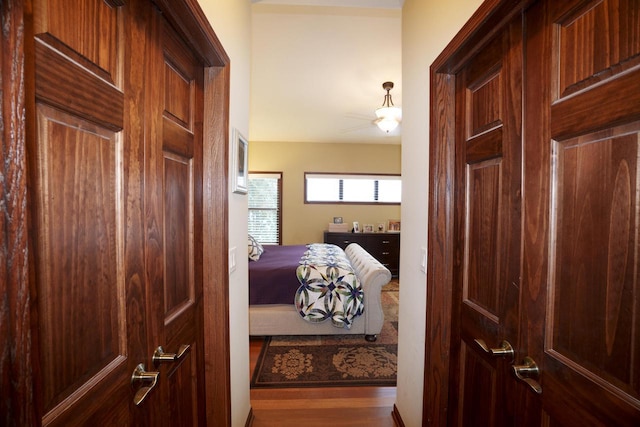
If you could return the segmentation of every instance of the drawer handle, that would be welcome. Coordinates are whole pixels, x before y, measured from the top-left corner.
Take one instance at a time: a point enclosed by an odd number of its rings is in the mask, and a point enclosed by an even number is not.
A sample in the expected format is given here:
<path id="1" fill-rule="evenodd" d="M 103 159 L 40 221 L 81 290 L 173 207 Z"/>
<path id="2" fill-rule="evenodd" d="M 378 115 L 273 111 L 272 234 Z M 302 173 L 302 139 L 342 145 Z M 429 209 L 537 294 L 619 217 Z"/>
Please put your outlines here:
<path id="1" fill-rule="evenodd" d="M 347 240 L 346 240 L 342 242 L 345 244 L 349 244 L 351 242 Z"/>
<path id="2" fill-rule="evenodd" d="M 389 255 L 389 252 L 382 252 L 383 255 Z"/>
<path id="3" fill-rule="evenodd" d="M 387 240 L 383 240 L 382 243 L 384 244 L 388 244 L 391 243 Z"/>

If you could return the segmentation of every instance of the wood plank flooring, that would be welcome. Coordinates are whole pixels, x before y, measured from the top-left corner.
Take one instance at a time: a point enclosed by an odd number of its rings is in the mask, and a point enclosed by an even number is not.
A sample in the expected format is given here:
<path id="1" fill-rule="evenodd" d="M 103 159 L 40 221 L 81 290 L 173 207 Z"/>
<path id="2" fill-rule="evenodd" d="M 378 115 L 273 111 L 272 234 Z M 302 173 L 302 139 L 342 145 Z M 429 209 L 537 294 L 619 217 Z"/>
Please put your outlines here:
<path id="1" fill-rule="evenodd" d="M 298 427 L 302 425 L 306 427 L 361 427 L 395 427 L 392 415 L 393 408 L 396 398 L 396 387 L 336 387 L 332 388 L 294 388 L 272 389 L 251 389 L 251 404 L 254 417 L 252 427 Z M 250 373 L 255 368 L 262 344 L 262 339 L 256 338 L 250 338 Z"/>

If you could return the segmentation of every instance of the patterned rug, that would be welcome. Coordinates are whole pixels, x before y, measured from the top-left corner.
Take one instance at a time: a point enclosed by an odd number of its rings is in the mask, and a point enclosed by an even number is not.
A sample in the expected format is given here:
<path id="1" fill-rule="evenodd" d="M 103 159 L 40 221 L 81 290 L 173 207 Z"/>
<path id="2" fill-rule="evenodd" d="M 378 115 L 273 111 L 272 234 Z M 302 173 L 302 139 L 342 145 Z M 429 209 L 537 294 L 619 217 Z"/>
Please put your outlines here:
<path id="1" fill-rule="evenodd" d="M 363 335 L 333 336 L 282 336 L 266 337 L 251 380 L 251 388 L 258 388 L 357 386 L 395 386 L 397 365 L 398 291 L 397 282 L 393 282 L 383 288 L 382 301 L 385 318 L 385 322 L 376 342 L 370 343 L 365 340 Z"/>

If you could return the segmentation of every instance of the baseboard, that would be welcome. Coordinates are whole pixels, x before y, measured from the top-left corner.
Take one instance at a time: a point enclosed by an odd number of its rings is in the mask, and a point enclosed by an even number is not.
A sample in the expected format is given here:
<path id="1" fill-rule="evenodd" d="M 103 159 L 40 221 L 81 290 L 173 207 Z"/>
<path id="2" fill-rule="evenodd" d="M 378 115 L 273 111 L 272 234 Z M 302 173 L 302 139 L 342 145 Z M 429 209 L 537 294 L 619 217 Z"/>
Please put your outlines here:
<path id="1" fill-rule="evenodd" d="M 405 425 L 400 414 L 398 409 L 396 405 L 394 404 L 393 406 L 392 417 L 396 426 L 397 427 L 405 427 Z"/>
<path id="2" fill-rule="evenodd" d="M 252 408 L 250 408 L 245 425 L 245 427 L 251 427 L 253 424 L 255 418 L 253 412 Z"/>

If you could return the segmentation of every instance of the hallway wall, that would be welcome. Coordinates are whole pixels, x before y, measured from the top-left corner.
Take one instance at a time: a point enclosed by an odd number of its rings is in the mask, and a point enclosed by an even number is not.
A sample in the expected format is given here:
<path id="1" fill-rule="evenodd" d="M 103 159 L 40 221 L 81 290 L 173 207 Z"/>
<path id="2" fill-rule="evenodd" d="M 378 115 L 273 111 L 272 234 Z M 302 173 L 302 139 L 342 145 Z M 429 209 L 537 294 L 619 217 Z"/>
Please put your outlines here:
<path id="1" fill-rule="evenodd" d="M 402 284 L 400 292 L 399 343 L 397 406 L 406 426 L 422 426 L 422 412 L 425 345 L 425 325 L 426 275 L 421 269 L 421 249 L 427 246 L 429 135 L 429 68 L 432 63 L 482 2 L 481 0 L 450 0 L 446 2 L 434 0 L 406 0 L 403 7 L 402 36 L 403 43 L 402 56 L 403 103 L 402 158 L 403 191 L 402 220 L 403 237 L 401 243 L 401 269 Z"/>

